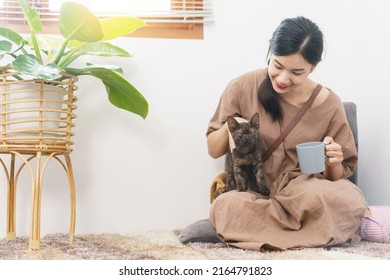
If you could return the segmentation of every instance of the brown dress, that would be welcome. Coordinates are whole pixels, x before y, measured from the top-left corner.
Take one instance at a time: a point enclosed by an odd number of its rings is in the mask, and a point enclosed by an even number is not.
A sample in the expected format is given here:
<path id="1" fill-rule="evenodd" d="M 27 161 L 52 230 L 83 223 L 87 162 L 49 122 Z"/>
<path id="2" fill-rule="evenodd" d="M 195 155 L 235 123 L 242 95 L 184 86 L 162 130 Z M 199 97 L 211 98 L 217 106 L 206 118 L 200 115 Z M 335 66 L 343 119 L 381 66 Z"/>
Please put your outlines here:
<path id="1" fill-rule="evenodd" d="M 255 193 L 231 191 L 221 195 L 213 202 L 210 212 L 210 221 L 214 225 L 221 240 L 231 245 L 246 249 L 257 250 L 264 248 L 280 249 L 329 246 L 343 243 L 354 238 L 367 207 L 364 196 L 358 187 L 346 179 L 352 174 L 357 162 L 357 153 L 353 136 L 347 121 L 342 102 L 332 90 L 326 100 L 320 104 L 309 109 L 297 125 L 264 164 L 265 179 L 271 193 L 268 200 Z M 282 122 L 273 122 L 258 100 L 258 89 L 265 76 L 266 68 L 247 73 L 233 80 L 227 87 L 223 93 L 216 111 L 209 124 L 207 135 L 218 129 L 226 122 L 227 116 L 238 113 L 247 120 L 256 112 L 260 112 L 260 134 L 262 149 L 266 150 L 288 125 L 300 109 L 280 99 L 284 115 Z M 324 178 L 322 174 L 308 175 L 300 173 L 295 146 L 300 143 L 311 141 L 322 141 L 326 136 L 331 136 L 343 149 L 344 163 L 343 179 L 333 182 Z"/>

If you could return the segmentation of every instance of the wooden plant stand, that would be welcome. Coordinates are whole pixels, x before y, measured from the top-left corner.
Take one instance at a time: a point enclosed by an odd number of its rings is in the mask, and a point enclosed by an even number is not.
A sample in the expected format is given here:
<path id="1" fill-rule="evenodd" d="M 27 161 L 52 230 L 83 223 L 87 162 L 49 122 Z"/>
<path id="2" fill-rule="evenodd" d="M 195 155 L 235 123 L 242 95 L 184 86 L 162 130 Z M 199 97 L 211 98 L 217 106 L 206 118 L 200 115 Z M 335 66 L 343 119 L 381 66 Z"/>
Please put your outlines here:
<path id="1" fill-rule="evenodd" d="M 31 176 L 32 186 L 31 213 L 30 224 L 29 249 L 34 250 L 40 249 L 40 220 L 42 183 L 47 165 L 53 159 L 59 162 L 68 177 L 70 192 L 70 223 L 69 242 L 73 242 L 75 227 L 76 209 L 74 177 L 70 155 L 72 151 L 73 142 L 71 142 L 73 121 L 76 116 L 73 112 L 77 107 L 75 103 L 77 99 L 73 93 L 77 88 L 74 84 L 78 78 L 64 74 L 64 80 L 60 81 L 36 80 L 19 80 L 14 78 L 21 75 L 10 67 L 1 67 L 0 84 L 1 82 L 0 99 L 0 165 L 4 168 L 7 186 L 7 197 L 6 240 L 16 240 L 16 191 L 18 179 L 22 170 L 26 168 Z M 50 95 L 46 89 L 49 84 L 49 91 L 54 92 L 55 98 Z M 9 157 L 9 161 L 3 161 L 5 157 Z"/>

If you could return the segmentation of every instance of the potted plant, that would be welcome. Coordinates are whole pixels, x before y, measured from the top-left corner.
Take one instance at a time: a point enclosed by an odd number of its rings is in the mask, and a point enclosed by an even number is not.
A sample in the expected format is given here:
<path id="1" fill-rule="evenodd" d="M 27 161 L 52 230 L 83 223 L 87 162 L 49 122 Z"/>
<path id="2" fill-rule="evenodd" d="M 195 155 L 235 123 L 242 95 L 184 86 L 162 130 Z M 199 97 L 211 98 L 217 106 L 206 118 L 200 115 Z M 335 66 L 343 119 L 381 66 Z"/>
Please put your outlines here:
<path id="1" fill-rule="evenodd" d="M 82 55 L 103 56 L 113 56 L 130 57 L 129 53 L 123 49 L 108 42 L 112 39 L 126 35 L 145 25 L 144 21 L 134 17 L 126 16 L 115 17 L 101 20 L 94 15 L 87 7 L 71 1 L 65 2 L 60 9 L 59 22 L 59 31 L 63 38 L 59 40 L 48 37 L 41 37 L 36 34 L 42 31 L 41 21 L 38 14 L 23 0 L 18 0 L 30 30 L 30 38 L 26 39 L 16 32 L 6 27 L 0 27 L 0 60 L 8 56 L 12 58 L 11 67 L 21 74 L 14 77 L 20 80 L 26 77 L 57 81 L 65 79 L 63 74 L 77 76 L 90 75 L 102 81 L 108 95 L 108 99 L 113 105 L 145 118 L 148 113 L 148 103 L 142 94 L 128 81 L 123 76 L 122 70 L 119 66 L 87 64 L 84 68 L 75 68 L 70 65 Z"/>
<path id="2" fill-rule="evenodd" d="M 8 189 L 7 240 L 15 240 L 15 217 L 16 183 L 20 172 L 26 165 L 31 174 L 33 185 L 29 249 L 40 249 L 40 204 L 43 175 L 49 160 L 54 157 L 61 163 L 68 177 L 71 195 L 71 214 L 70 241 L 72 241 L 75 227 L 75 187 L 71 161 L 69 154 L 72 150 L 72 121 L 75 116 L 71 111 L 76 107 L 73 103 L 76 98 L 72 91 L 77 88 L 74 84 L 78 76 L 89 75 L 101 80 L 107 92 L 109 101 L 116 106 L 145 118 L 148 113 L 148 103 L 141 93 L 128 81 L 124 78 L 121 68 L 117 66 L 88 64 L 82 69 L 70 66 L 82 55 L 129 57 L 129 53 L 123 49 L 108 42 L 110 40 L 127 34 L 146 25 L 142 20 L 132 17 L 117 17 L 100 20 L 86 7 L 80 4 L 68 1 L 61 6 L 59 20 L 59 31 L 63 38 L 43 37 L 37 35 L 42 29 L 39 15 L 23 0 L 18 1 L 30 29 L 30 37 L 25 39 L 18 33 L 6 27 L 0 27 L 0 60 L 4 59 L 11 60 L 10 64 L 1 68 L 0 75 L 0 154 L 7 153 L 12 155 L 9 172 L 6 177 Z M 16 156 L 22 159 L 20 168 L 16 167 Z M 65 163 L 56 156 L 62 154 L 65 158 Z M 30 165 L 32 158 L 36 158 L 36 165 Z M 29 106 L 39 104 L 38 110 Z M 27 97 L 17 98 L 19 94 L 28 95 Z M 7 172 L 4 162 L 0 159 L 1 164 Z M 38 112 L 38 116 L 25 116 Z M 47 157 L 44 162 L 41 158 L 42 154 Z M 56 99 L 55 93 L 63 99 Z M 54 95 L 46 97 L 52 91 Z M 60 110 L 55 106 L 59 104 Z"/>

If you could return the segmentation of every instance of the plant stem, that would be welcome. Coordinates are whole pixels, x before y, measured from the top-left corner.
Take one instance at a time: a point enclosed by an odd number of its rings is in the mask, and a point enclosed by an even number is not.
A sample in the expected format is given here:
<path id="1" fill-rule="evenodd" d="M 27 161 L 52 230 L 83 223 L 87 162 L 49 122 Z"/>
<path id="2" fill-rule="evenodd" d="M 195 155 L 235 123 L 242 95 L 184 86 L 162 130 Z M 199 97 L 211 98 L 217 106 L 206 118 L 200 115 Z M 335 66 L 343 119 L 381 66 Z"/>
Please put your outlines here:
<path id="1" fill-rule="evenodd" d="M 70 33 L 64 42 L 54 61 L 54 63 L 58 65 L 58 64 L 62 57 L 66 47 L 68 43 L 72 38 L 74 34 L 76 34 L 86 21 L 85 19 L 71 34 Z"/>
<path id="2" fill-rule="evenodd" d="M 79 49 L 74 49 L 68 53 L 60 62 L 59 60 L 58 66 L 62 68 L 62 67 L 66 67 L 76 59 L 82 55 L 76 51 Z"/>
<path id="3" fill-rule="evenodd" d="M 43 61 L 40 51 L 36 37 L 35 33 L 32 28 L 31 31 L 31 37 L 33 45 L 34 51 L 36 55 L 36 56 L 40 61 L 43 65 Z"/>
<path id="4" fill-rule="evenodd" d="M 67 38 L 62 45 L 60 50 L 57 54 L 55 58 L 54 63 L 58 65 L 59 62 L 63 55 L 67 45 L 69 41 L 69 38 Z"/>

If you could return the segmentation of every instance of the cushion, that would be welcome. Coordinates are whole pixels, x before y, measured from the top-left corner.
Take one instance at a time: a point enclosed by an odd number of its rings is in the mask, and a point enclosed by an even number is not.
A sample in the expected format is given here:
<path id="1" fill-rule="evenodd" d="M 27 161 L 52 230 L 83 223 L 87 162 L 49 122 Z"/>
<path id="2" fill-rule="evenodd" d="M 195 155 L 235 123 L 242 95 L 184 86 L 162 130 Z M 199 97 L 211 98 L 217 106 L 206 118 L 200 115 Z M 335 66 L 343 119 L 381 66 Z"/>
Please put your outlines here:
<path id="1" fill-rule="evenodd" d="M 371 217 L 364 217 L 361 223 L 360 231 L 360 235 L 362 239 L 369 241 L 383 243 L 388 243 L 390 240 L 390 206 L 369 206 L 370 211 L 372 215 Z"/>
<path id="2" fill-rule="evenodd" d="M 217 235 L 216 231 L 214 227 L 211 223 L 209 219 L 203 219 L 189 225 L 182 230 L 179 236 L 179 239 L 181 243 L 186 244 L 192 242 L 215 243 L 221 242 Z"/>

